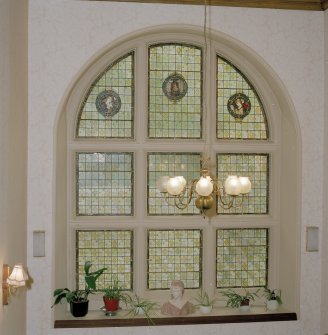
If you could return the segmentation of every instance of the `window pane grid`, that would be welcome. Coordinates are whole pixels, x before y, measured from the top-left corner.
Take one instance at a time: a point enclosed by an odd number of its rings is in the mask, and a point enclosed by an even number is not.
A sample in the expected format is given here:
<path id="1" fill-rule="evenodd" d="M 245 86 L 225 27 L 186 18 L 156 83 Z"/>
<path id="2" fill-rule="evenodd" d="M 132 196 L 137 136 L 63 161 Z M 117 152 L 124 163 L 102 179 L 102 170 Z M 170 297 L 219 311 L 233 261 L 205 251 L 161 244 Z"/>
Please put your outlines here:
<path id="1" fill-rule="evenodd" d="M 226 60 L 217 56 L 217 139 L 245 139 L 264 140 L 269 138 L 267 123 L 262 104 L 253 87 L 239 70 Z M 242 119 L 235 118 L 234 116 L 229 113 L 228 105 L 229 99 L 239 93 L 244 94 L 250 101 L 243 101 L 250 105 L 250 109 L 249 114 Z M 243 113 L 243 109 L 241 104 L 235 100 L 236 105 L 234 110 L 238 114 Z"/>
<path id="2" fill-rule="evenodd" d="M 99 277 L 96 284 L 99 291 L 109 286 L 114 280 L 118 280 L 124 289 L 131 290 L 133 286 L 132 277 L 133 279 L 133 231 L 123 230 L 81 230 L 76 232 L 76 247 L 77 287 L 80 289 L 84 289 L 85 285 L 84 274 L 84 265 L 86 261 L 91 261 L 92 263 L 91 271 L 95 271 L 101 268 L 107 268 L 103 275 Z"/>
<path id="3" fill-rule="evenodd" d="M 157 45 L 149 47 L 149 104 L 148 127 L 148 134 L 149 138 L 201 138 L 202 86 L 202 54 L 201 49 L 196 47 L 182 44 L 166 44 L 164 45 Z M 165 81 L 172 75 L 182 76 L 183 80 L 187 84 L 186 93 L 181 99 L 175 100 L 173 96 L 170 98 L 164 94 L 163 87 Z M 172 92 L 174 81 L 169 80 L 168 83 L 169 93 L 174 93 Z M 183 86 L 180 80 L 178 92 L 183 90 Z"/>
<path id="4" fill-rule="evenodd" d="M 76 153 L 76 173 L 77 183 L 76 200 L 77 206 L 76 211 L 77 215 L 133 215 L 133 181 L 134 177 L 133 168 L 133 153 Z"/>
<path id="5" fill-rule="evenodd" d="M 172 215 L 199 214 L 199 211 L 194 204 L 195 196 L 192 199 L 188 207 L 182 210 L 178 209 L 173 205 L 174 203 L 173 199 L 169 199 L 169 205 L 166 201 L 163 196 L 158 190 L 156 186 L 156 181 L 162 176 L 171 176 L 171 177 L 180 175 L 184 176 L 188 184 L 191 180 L 199 178 L 201 165 L 200 160 L 200 153 L 148 153 L 148 215 Z"/>
<path id="6" fill-rule="evenodd" d="M 233 207 L 229 209 L 223 209 L 218 202 L 217 209 L 218 214 L 267 214 L 269 209 L 268 193 L 269 191 L 269 154 L 217 154 L 217 172 L 218 180 L 224 181 L 229 175 L 248 176 L 252 184 L 251 192 L 247 195 L 243 196 L 243 202 L 242 206 Z"/>
<path id="7" fill-rule="evenodd" d="M 77 137 L 117 138 L 133 138 L 134 98 L 134 53 L 130 53 L 109 66 L 104 72 L 100 74 L 90 88 L 82 105 L 78 121 L 77 133 Z M 118 112 L 114 115 L 110 117 L 106 117 L 99 112 L 96 106 L 96 102 L 98 95 L 107 90 L 111 90 L 118 94 L 121 103 Z"/>
<path id="8" fill-rule="evenodd" d="M 216 263 L 217 269 L 217 288 L 246 287 L 258 287 L 267 285 L 268 267 L 268 229 L 217 229 L 217 259 Z"/>
<path id="9" fill-rule="evenodd" d="M 172 280 L 182 280 L 186 288 L 201 288 L 201 282 L 202 235 L 200 230 L 148 230 L 148 288 L 152 290 L 161 289 L 169 289 L 171 284 Z"/>

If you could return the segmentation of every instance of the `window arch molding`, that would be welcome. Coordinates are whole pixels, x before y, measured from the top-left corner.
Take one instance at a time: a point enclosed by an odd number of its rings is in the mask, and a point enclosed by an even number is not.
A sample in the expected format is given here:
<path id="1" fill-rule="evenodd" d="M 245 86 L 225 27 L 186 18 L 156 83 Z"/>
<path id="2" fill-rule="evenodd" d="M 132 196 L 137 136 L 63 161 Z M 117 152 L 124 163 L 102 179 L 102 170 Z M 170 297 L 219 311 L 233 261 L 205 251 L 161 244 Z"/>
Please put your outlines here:
<path id="1" fill-rule="evenodd" d="M 300 178 L 301 174 L 300 155 L 301 142 L 298 121 L 291 101 L 278 77 L 272 70 L 257 54 L 241 43 L 222 33 L 216 32 L 210 32 L 213 45 L 213 54 L 209 57 L 211 64 L 215 61 L 215 53 L 229 60 L 242 71 L 251 82 L 263 102 L 267 117 L 270 136 L 269 141 L 265 144 L 268 152 L 274 152 L 277 158 L 272 168 L 274 180 L 281 180 L 281 183 L 273 185 L 271 202 L 272 214 L 275 221 L 287 221 L 283 228 L 274 229 L 275 239 L 280 241 L 280 249 L 276 248 L 274 260 L 276 272 L 272 281 L 288 291 L 288 301 L 287 306 L 294 310 L 298 308 L 299 294 L 298 290 L 299 276 L 299 240 L 300 232 L 297 224 L 300 216 Z M 133 50 L 140 50 L 140 45 L 147 41 L 148 45 L 161 42 L 176 41 L 202 46 L 203 34 L 201 27 L 189 26 L 173 26 L 169 25 L 146 29 L 117 40 L 97 53 L 80 72 L 78 78 L 72 85 L 64 107 L 58 123 L 57 140 L 56 175 L 56 195 L 57 205 L 56 220 L 60 217 L 60 228 L 54 227 L 57 231 L 55 245 L 59 244 L 59 240 L 66 230 L 66 220 L 57 213 L 70 213 L 66 216 L 75 221 L 68 209 L 74 207 L 68 197 L 66 204 L 59 200 L 64 188 L 62 184 L 69 188 L 69 179 L 73 178 L 72 175 L 59 181 L 59 168 L 67 164 L 67 149 L 62 149 L 64 139 L 60 139 L 60 133 L 67 131 L 67 142 L 74 148 L 76 140 L 74 131 L 78 115 L 79 106 L 86 92 L 95 79 L 108 63 Z M 288 267 L 288 263 L 283 261 L 281 256 L 289 253 L 289 260 L 293 266 L 292 276 L 286 279 L 282 273 Z M 286 163 L 283 157 L 288 157 L 292 148 L 297 148 L 293 155 L 295 160 L 288 159 L 287 171 L 294 171 L 294 175 L 291 181 L 284 171 Z M 108 146 L 103 141 L 95 139 L 87 139 L 91 144 L 97 144 L 99 149 L 103 148 L 108 150 Z M 253 140 L 248 142 L 241 151 L 256 151 L 256 144 Z M 72 269 L 68 268 L 65 278 L 57 279 L 63 282 L 73 283 L 71 276 Z M 296 209 L 295 213 L 290 213 L 283 200 L 291 200 Z M 56 267 L 63 268 L 59 260 L 65 251 L 61 249 L 56 256 Z M 75 264 L 72 257 L 73 251 L 66 240 L 67 247 L 66 251 L 71 260 L 70 264 Z M 136 65 L 136 76 L 141 63 L 146 58 L 139 54 Z M 136 86 L 135 94 L 147 99 L 146 93 Z M 294 191 L 292 196 L 283 183 L 288 180 L 286 184 L 294 186 Z M 206 74 L 207 80 L 213 81 L 212 74 Z M 213 108 L 214 99 L 209 105 L 208 109 Z M 229 142 L 224 149 L 229 153 Z M 144 123 L 145 119 L 140 118 L 137 122 Z M 137 101 L 135 112 L 140 108 Z M 219 146 L 222 141 L 218 140 L 215 145 Z M 282 195 L 285 189 L 288 195 Z M 218 216 L 218 221 L 225 221 Z M 140 183 L 146 182 L 144 178 Z M 143 52 L 147 52 L 146 46 Z"/>

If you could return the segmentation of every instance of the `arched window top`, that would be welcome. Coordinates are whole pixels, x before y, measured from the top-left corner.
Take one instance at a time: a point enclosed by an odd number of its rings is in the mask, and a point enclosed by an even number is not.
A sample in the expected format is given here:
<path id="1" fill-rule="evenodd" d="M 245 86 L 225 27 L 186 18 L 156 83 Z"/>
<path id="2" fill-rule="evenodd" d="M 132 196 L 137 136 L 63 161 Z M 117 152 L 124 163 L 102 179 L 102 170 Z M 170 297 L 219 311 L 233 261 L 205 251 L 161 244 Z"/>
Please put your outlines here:
<path id="1" fill-rule="evenodd" d="M 257 93 L 251 84 L 241 71 L 224 58 L 217 56 L 217 139 L 265 140 L 269 138 L 266 116 L 262 103 Z"/>
<path id="2" fill-rule="evenodd" d="M 115 61 L 100 74 L 91 86 L 86 95 L 79 113 L 78 122 L 76 133 L 76 138 L 133 138 L 134 100 L 134 53 L 132 52 Z"/>

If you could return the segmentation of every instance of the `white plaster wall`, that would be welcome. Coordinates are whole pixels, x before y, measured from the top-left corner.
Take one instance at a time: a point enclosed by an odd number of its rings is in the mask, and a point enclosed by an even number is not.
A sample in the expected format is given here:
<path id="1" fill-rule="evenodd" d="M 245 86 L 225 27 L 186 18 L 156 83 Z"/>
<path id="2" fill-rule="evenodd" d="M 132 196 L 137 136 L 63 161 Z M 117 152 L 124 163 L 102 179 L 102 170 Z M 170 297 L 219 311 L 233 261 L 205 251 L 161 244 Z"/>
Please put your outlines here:
<path id="1" fill-rule="evenodd" d="M 0 0 L 0 281 L 0 288 L 2 280 L 2 264 L 8 264 L 12 266 L 19 262 L 26 264 L 26 186 L 27 174 L 26 170 L 27 164 L 27 70 L 27 1 L 9 0 Z M 24 289 L 12 298 L 8 306 L 2 306 L 2 290 L 0 290 L 0 334 L 22 335 L 26 333 L 26 299 Z"/>
<path id="2" fill-rule="evenodd" d="M 298 116 L 302 134 L 303 189 L 302 200 L 301 301 L 300 321 L 250 324 L 155 327 L 63 330 L 53 330 L 52 314 L 50 309 L 54 261 L 52 239 L 54 225 L 59 223 L 53 222 L 54 200 L 53 186 L 54 166 L 54 141 L 56 120 L 61 110 L 69 89 L 81 69 L 95 54 L 119 37 L 143 28 L 163 24 L 185 24 L 202 25 L 203 7 L 194 6 L 53 0 L 29 0 L 29 76 L 28 199 L 28 265 L 35 279 L 33 289 L 28 293 L 27 335 L 64 334 L 119 334 L 168 334 L 172 332 L 179 334 L 210 334 L 232 335 L 240 332 L 244 334 L 291 335 L 296 334 L 313 335 L 320 334 L 321 272 L 321 253 L 305 253 L 305 226 L 312 225 L 322 226 L 323 219 L 322 208 L 323 145 L 324 93 L 324 14 L 320 12 L 290 11 L 217 7 L 211 9 L 210 27 L 230 35 L 248 46 L 264 58 L 281 79 L 295 106 Z M 32 247 L 31 232 L 36 229 L 45 229 L 47 236 L 47 258 L 33 259 L 31 253 Z"/>

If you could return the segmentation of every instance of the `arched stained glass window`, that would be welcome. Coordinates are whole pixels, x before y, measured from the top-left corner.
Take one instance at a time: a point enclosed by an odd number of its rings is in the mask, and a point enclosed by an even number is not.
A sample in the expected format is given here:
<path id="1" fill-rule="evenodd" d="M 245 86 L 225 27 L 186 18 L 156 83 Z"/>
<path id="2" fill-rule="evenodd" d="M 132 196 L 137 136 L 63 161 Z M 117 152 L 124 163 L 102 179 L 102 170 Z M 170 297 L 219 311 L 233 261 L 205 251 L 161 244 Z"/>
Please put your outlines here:
<path id="1" fill-rule="evenodd" d="M 82 138 L 98 137 L 105 138 L 133 138 L 134 98 L 134 52 L 130 53 L 112 64 L 102 73 L 98 77 L 91 86 L 82 105 L 79 115 L 77 131 L 76 136 Z"/>
<path id="2" fill-rule="evenodd" d="M 218 56 L 217 59 L 217 139 L 233 139 L 256 140 L 265 140 L 269 138 L 267 123 L 265 113 L 261 102 L 257 94 L 252 86 L 246 78 L 236 67 L 226 60 Z"/>
<path id="3" fill-rule="evenodd" d="M 152 45 L 149 49 L 149 101 L 148 134 L 149 138 L 201 138 L 201 132 L 202 126 L 201 122 L 202 100 L 202 55 L 201 48 L 193 46 L 181 44 Z"/>
<path id="4" fill-rule="evenodd" d="M 73 199 L 71 209 L 71 225 L 75 230 L 77 275 L 77 286 L 83 288 L 83 263 L 91 257 L 94 264 L 107 269 L 98 287 L 102 289 L 110 285 L 116 278 L 124 288 L 142 295 L 145 289 L 150 297 L 156 298 L 169 288 L 172 280 L 183 280 L 186 289 L 207 289 L 215 284 L 217 288 L 266 286 L 269 278 L 272 237 L 271 230 L 275 223 L 272 214 L 271 186 L 275 181 L 270 174 L 270 168 L 276 161 L 275 149 L 270 148 L 268 126 L 263 105 L 253 86 L 239 69 L 222 57 L 217 56 L 217 68 L 211 69 L 212 62 L 204 62 L 204 55 L 219 54 L 221 45 L 213 43 L 207 48 L 195 37 L 186 40 L 164 38 L 144 40 L 140 43 L 122 47 L 120 57 L 104 58 L 102 71 L 90 86 L 85 88 L 86 95 L 76 105 L 74 137 L 70 144 L 70 170 L 74 166 L 74 178 L 71 182 L 70 195 Z M 252 184 L 251 192 L 244 196 L 243 205 L 230 208 L 220 206 L 218 197 L 212 199 L 214 204 L 208 214 L 209 225 L 202 219 L 195 204 L 198 194 L 192 193 L 173 199 L 161 193 L 157 185 L 158 179 L 164 176 L 184 176 L 187 191 L 200 176 L 203 162 L 208 159 L 209 174 L 222 183 L 229 175 L 248 176 Z M 204 78 L 205 69 L 207 74 L 217 70 L 217 77 Z M 145 94 L 134 95 L 134 87 Z M 203 118 L 204 105 L 209 107 Z M 216 99 L 217 108 L 211 108 Z M 206 151 L 209 157 L 202 157 Z"/>

